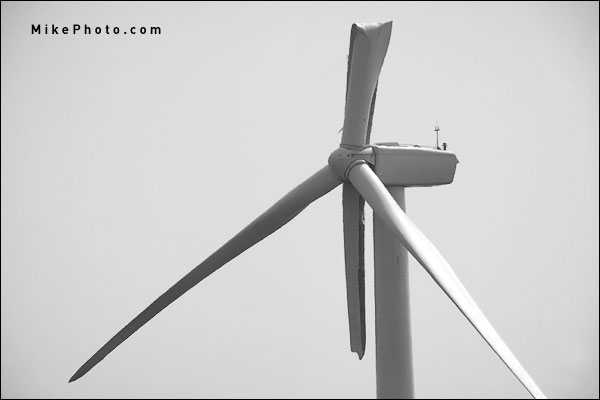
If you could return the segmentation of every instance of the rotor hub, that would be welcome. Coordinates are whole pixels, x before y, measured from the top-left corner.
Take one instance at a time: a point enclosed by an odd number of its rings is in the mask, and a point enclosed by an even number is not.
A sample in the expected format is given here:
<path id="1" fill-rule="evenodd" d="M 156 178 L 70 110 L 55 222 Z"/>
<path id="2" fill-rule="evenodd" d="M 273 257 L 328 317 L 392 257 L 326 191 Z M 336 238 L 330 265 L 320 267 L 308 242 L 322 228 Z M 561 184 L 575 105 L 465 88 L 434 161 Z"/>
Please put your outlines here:
<path id="1" fill-rule="evenodd" d="M 341 146 L 333 152 L 332 152 L 328 159 L 329 168 L 343 181 L 348 181 L 348 174 L 351 168 L 359 163 L 367 163 L 374 166 L 375 159 L 372 147 L 355 148 L 357 147 L 350 148 Z"/>

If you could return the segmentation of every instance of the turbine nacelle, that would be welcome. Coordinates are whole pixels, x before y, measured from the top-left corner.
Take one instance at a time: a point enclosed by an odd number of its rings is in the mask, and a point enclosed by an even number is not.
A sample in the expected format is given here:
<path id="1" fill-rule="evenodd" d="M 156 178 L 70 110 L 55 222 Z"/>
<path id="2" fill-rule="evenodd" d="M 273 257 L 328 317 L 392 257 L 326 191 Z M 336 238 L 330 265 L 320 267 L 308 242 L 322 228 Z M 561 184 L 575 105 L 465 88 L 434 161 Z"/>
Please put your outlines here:
<path id="1" fill-rule="evenodd" d="M 342 146 L 329 155 L 328 163 L 333 172 L 342 180 L 348 181 L 348 174 L 351 168 L 359 163 L 368 163 L 384 185 L 409 187 L 418 186 L 434 186 L 452 183 L 458 162 L 456 155 L 450 151 L 415 145 L 401 145 L 397 143 L 382 143 L 361 147 Z"/>

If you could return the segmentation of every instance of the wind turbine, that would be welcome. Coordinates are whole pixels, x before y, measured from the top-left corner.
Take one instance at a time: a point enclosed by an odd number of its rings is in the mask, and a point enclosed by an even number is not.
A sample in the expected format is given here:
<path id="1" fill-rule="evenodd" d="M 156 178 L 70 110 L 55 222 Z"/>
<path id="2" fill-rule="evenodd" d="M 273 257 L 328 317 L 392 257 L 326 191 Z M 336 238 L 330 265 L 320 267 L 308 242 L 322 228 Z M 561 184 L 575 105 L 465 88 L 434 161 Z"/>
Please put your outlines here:
<path id="1" fill-rule="evenodd" d="M 377 393 L 379 398 L 414 398 L 408 294 L 408 251 L 415 257 L 534 398 L 546 398 L 507 346 L 478 307 L 441 254 L 404 212 L 404 188 L 414 186 L 432 186 L 452 183 L 458 161 L 454 153 L 436 148 L 399 145 L 395 143 L 369 144 L 378 80 L 391 35 L 392 22 L 371 24 L 353 24 L 351 31 L 344 124 L 341 145 L 330 156 L 326 165 L 286 195 L 160 296 L 105 344 L 70 378 L 69 383 L 81 378 L 119 345 L 161 311 L 209 275 L 290 221 L 310 204 L 338 186 L 343 184 L 343 217 L 347 297 L 351 348 L 361 359 L 365 351 L 364 209 L 365 199 L 374 211 Z"/>

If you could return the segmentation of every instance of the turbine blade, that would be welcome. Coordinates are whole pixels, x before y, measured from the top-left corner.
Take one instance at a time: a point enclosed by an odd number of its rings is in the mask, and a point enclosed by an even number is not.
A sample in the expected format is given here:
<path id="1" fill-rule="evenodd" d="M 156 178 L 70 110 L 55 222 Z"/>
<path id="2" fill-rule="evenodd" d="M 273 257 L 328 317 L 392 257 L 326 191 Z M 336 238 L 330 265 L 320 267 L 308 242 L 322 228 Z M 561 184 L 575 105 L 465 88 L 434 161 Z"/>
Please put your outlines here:
<path id="1" fill-rule="evenodd" d="M 352 25 L 348 65 L 345 115 L 342 139 L 342 145 L 357 146 L 362 146 L 368 143 L 375 101 L 375 93 L 380 73 L 390 40 L 392 21 L 386 23 L 357 25 Z"/>
<path id="2" fill-rule="evenodd" d="M 113 350 L 157 314 L 209 275 L 228 262 L 277 230 L 296 216 L 307 206 L 339 185 L 341 182 L 331 171 L 327 165 L 286 195 L 190 272 L 159 297 L 112 338 L 85 363 L 73 376 L 69 382 L 79 379 L 104 358 Z"/>
<path id="3" fill-rule="evenodd" d="M 356 352 L 360 360 L 364 357 L 366 339 L 365 322 L 365 282 L 364 259 L 364 200 L 351 184 L 343 183 L 343 222 L 347 299 L 350 335 L 351 351 Z"/>
<path id="4" fill-rule="evenodd" d="M 370 169 L 368 165 L 363 163 L 352 168 L 349 173 L 349 180 L 369 204 L 377 215 L 388 227 L 419 262 L 454 303 L 491 347 L 534 398 L 545 398 L 543 393 L 510 350 L 484 315 L 441 254 L 400 208 L 374 172 Z"/>

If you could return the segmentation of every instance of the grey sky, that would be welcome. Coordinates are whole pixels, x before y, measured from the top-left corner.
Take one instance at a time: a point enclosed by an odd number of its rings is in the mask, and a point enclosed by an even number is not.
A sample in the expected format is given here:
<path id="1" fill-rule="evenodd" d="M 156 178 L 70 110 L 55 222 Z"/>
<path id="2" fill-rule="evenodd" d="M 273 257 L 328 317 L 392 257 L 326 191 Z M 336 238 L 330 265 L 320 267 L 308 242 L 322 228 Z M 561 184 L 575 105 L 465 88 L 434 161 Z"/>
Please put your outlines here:
<path id="1" fill-rule="evenodd" d="M 393 20 L 392 38 L 380 79 L 371 141 L 434 144 L 434 123 L 441 125 L 440 137 L 460 159 L 453 185 L 406 190 L 407 212 L 445 257 L 525 368 L 550 397 L 598 397 L 598 50 L 598 3 L 424 4 L 420 3 L 230 4 L 151 4 L 1 3 L 1 179 L 2 397 L 375 397 L 375 380 L 371 213 L 367 212 L 367 351 L 361 362 L 350 352 L 344 287 L 341 188 L 315 203 L 285 227 L 211 276 L 150 322 L 77 383 L 66 381 L 89 356 L 149 303 L 286 192 L 321 167 L 339 143 L 343 114 L 349 32 L 352 22 Z M 528 394 L 420 266 L 411 258 L 411 291 L 416 395 L 420 397 L 524 397 Z M 31 35 L 31 23 L 64 25 L 161 26 L 162 35 Z"/>

